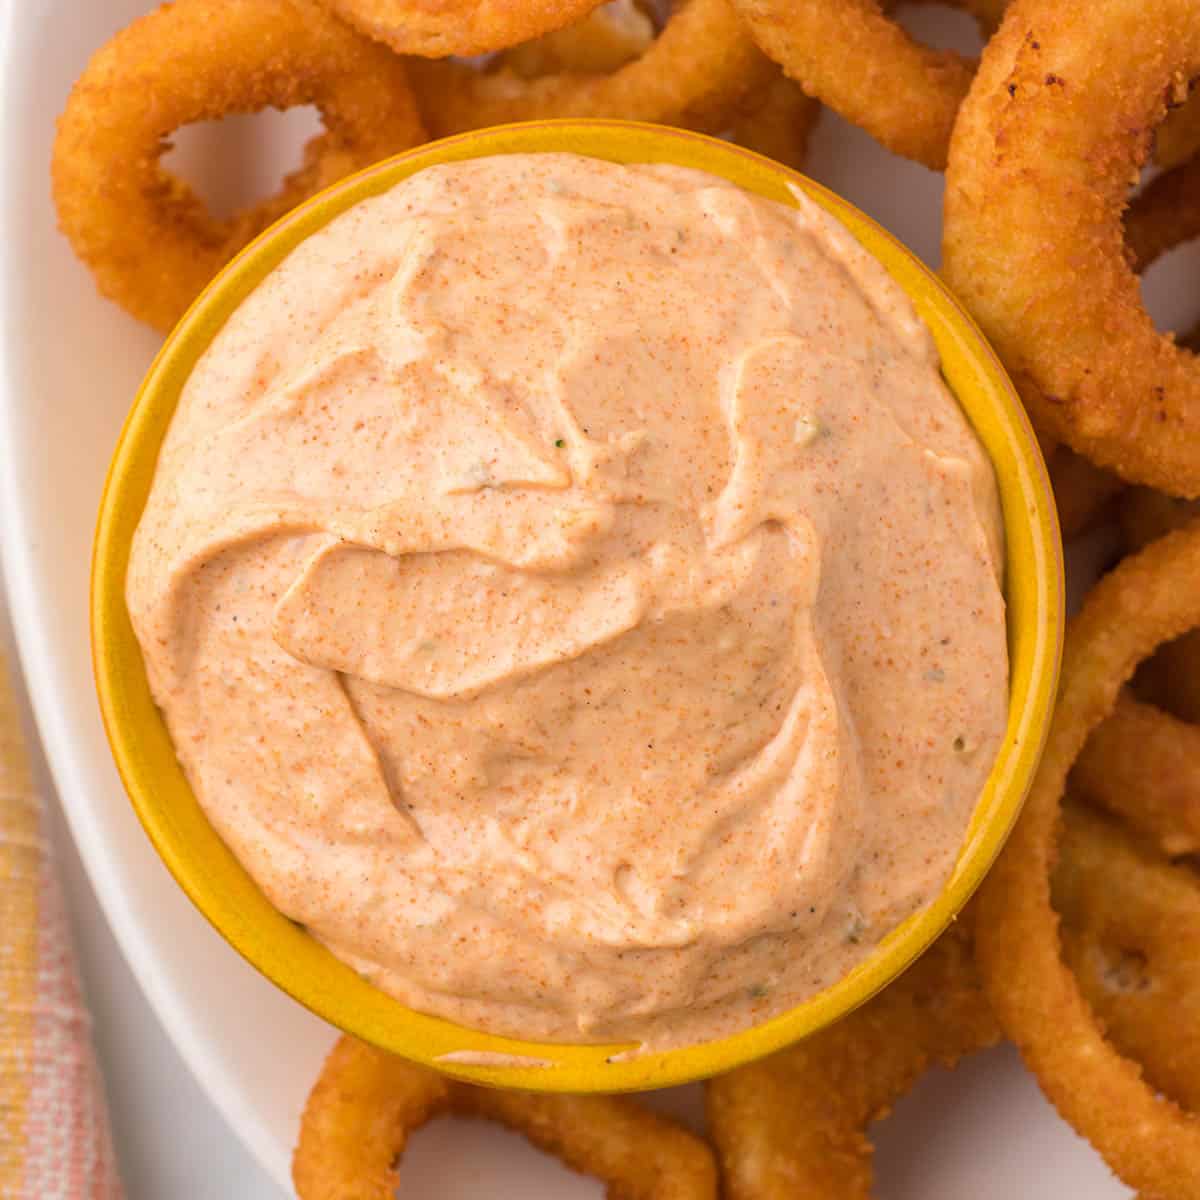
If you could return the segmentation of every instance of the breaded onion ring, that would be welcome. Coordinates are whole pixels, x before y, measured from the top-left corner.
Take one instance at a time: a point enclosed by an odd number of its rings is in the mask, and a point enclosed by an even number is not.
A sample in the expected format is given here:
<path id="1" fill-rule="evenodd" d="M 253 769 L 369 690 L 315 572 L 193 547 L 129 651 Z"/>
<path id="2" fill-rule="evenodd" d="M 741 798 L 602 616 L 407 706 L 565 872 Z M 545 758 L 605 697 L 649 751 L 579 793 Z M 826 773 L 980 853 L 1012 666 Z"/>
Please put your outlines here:
<path id="1" fill-rule="evenodd" d="M 1140 668 L 1135 679 L 1135 691 L 1139 696 L 1175 717 L 1192 725 L 1200 726 L 1200 632 L 1185 635 L 1163 647 Z"/>
<path id="2" fill-rule="evenodd" d="M 1011 0 L 945 0 L 950 6 L 959 8 L 975 17 L 983 33 L 987 36 L 991 36 L 999 26 Z M 934 4 L 940 0 L 932 0 Z"/>
<path id="3" fill-rule="evenodd" d="M 945 167 L 950 136 L 960 103 L 966 95 L 975 70 L 975 61 L 951 51 L 933 49 L 916 42 L 888 13 L 880 0 L 734 0 L 760 47 L 809 93 L 873 136 L 887 149 L 939 171 Z M 957 0 L 957 5 L 976 15 L 985 29 L 998 19 L 1006 0 Z"/>
<path id="4" fill-rule="evenodd" d="M 1170 864 L 1136 844 L 1125 832 L 1100 815 L 1068 804 L 1060 849 L 1063 854 L 1053 876 L 1052 899 L 1062 918 L 1063 952 L 1092 1008 L 1102 1020 L 1113 1042 L 1143 1065 L 1149 1083 L 1192 1111 L 1200 1111 L 1200 878 L 1191 870 Z"/>
<path id="5" fill-rule="evenodd" d="M 574 1169 L 600 1178 L 609 1184 L 609 1195 L 627 1200 L 716 1200 L 716 1167 L 708 1146 L 677 1124 L 621 1097 L 550 1095 L 495 1091 L 454 1081 L 344 1036 L 331 1052 L 305 1106 L 293 1162 L 293 1180 L 300 1200 L 391 1200 L 400 1181 L 397 1167 L 412 1133 L 433 1118 L 448 1113 L 480 1117 L 503 1124 Z"/>
<path id="6" fill-rule="evenodd" d="M 1194 91 L 1186 98 L 1182 98 L 1177 107 L 1170 111 L 1155 135 L 1155 161 L 1163 167 L 1172 167 L 1187 161 L 1200 152 L 1200 93 Z"/>
<path id="7" fill-rule="evenodd" d="M 1139 662 L 1157 646 L 1200 623 L 1200 524 L 1165 536 L 1121 563 L 1094 587 L 1068 629 L 1059 698 L 1042 761 L 1014 833 L 979 892 L 976 928 L 977 956 L 985 988 L 1002 1025 L 1060 1114 L 1093 1144 L 1115 1172 L 1131 1186 L 1165 1200 L 1200 1195 L 1200 1119 L 1159 1095 L 1142 1080 L 1139 1066 L 1108 1043 L 1074 976 L 1062 959 L 1057 917 L 1051 901 L 1050 878 L 1057 852 L 1061 802 L 1068 772 L 1092 730 L 1112 711 L 1121 688 Z"/>
<path id="8" fill-rule="evenodd" d="M 517 76 L 528 79 L 569 71 L 600 74 L 614 71 L 643 54 L 656 37 L 655 26 L 649 15 L 630 0 L 609 0 L 575 23 L 514 47 L 503 55 L 503 66 Z"/>
<path id="9" fill-rule="evenodd" d="M 1200 235 L 1200 159 L 1161 174 L 1133 200 L 1125 216 L 1126 250 L 1135 273 L 1142 274 L 1160 255 Z M 1063 537 L 1069 539 L 1088 530 L 1108 514 L 1111 501 L 1126 489 L 1122 479 L 1061 444 L 1048 454 L 1048 466 L 1058 509 Z M 1194 350 L 1187 337 L 1177 340 L 1177 344 Z M 1035 409 L 1045 402 L 1039 397 Z M 1045 438 L 1046 430 L 1038 431 Z"/>
<path id="10" fill-rule="evenodd" d="M 1108 513 L 1111 503 L 1126 487 L 1121 480 L 1064 446 L 1057 446 L 1051 454 L 1047 464 L 1058 512 L 1060 528 L 1064 539 L 1070 539 L 1091 529 Z"/>
<path id="11" fill-rule="evenodd" d="M 771 66 L 756 47 L 727 0 L 685 0 L 643 56 L 608 75 L 568 72 L 528 80 L 504 68 L 503 59 L 495 70 L 483 71 L 455 61 L 414 61 L 410 67 L 423 117 L 435 137 L 490 125 L 545 118 L 621 118 L 718 131 L 735 119 L 743 102 L 771 81 Z"/>
<path id="12" fill-rule="evenodd" d="M 964 917 L 891 986 L 835 1025 L 771 1057 L 710 1081 L 705 1092 L 709 1126 L 721 1162 L 725 1200 L 865 1200 L 870 1195 L 872 1146 L 866 1135 L 866 1126 L 885 1115 L 931 1064 L 951 1066 L 962 1056 L 996 1042 L 1000 1033 L 982 992 L 971 950 L 969 915 Z"/>
<path id="13" fill-rule="evenodd" d="M 436 58 L 449 55 L 474 56 L 505 49 L 564 27 L 584 17 L 604 0 L 321 0 L 338 15 L 366 35 L 386 45 L 399 54 Z"/>
<path id="14" fill-rule="evenodd" d="M 1152 839 L 1169 857 L 1200 852 L 1200 711 L 1200 633 L 1193 631 L 1161 647 L 1135 674 L 1133 688 L 1124 690 L 1112 715 L 1093 732 L 1073 773 L 1088 797 Z M 1200 505 L 1143 488 L 1131 488 L 1123 496 L 1118 512 L 1126 553 L 1132 553 L 1200 516 Z"/>
<path id="15" fill-rule="evenodd" d="M 1138 700 L 1126 688 L 1119 697 L 1112 714 L 1094 730 L 1073 770 L 1072 778 L 1088 799 L 1114 814 L 1157 844 L 1164 854 L 1174 857 L 1200 852 L 1200 727 L 1184 722 L 1161 709 Z"/>
<path id="16" fill-rule="evenodd" d="M 98 51 L 75 86 L 59 121 L 52 162 L 53 191 L 61 226 L 79 257 L 91 268 L 100 291 L 136 317 L 163 331 L 170 329 L 211 278 L 246 243 L 299 202 L 351 172 L 423 140 L 424 134 L 402 62 L 307 0 L 177 0 L 134 22 Z M 226 220 L 212 218 L 191 189 L 159 164 L 170 134 L 182 125 L 235 113 L 310 104 L 321 110 L 327 132 L 308 143 L 302 167 L 286 179 L 279 194 Z"/>
<path id="17" fill-rule="evenodd" d="M 781 73 L 777 73 L 756 100 L 734 121 L 730 133 L 732 142 L 796 169 L 801 169 L 805 161 L 812 131 L 820 114 L 820 104 L 805 94 L 799 86 Z"/>
<path id="18" fill-rule="evenodd" d="M 1200 726 L 1200 632 L 1190 632 L 1160 648 L 1137 672 L 1133 686 L 1139 696 L 1182 720 Z M 1200 515 L 1200 503 L 1183 501 L 1146 488 L 1134 488 L 1125 493 L 1119 507 L 1119 519 L 1127 553 L 1134 552 L 1170 531 L 1183 527 Z"/>
<path id="19" fill-rule="evenodd" d="M 1200 236 L 1200 158 L 1196 158 L 1159 175 L 1133 200 L 1125 217 L 1125 235 L 1134 270 L 1140 273 L 1166 252 Z"/>
<path id="20" fill-rule="evenodd" d="M 981 68 L 955 126 L 947 178 L 943 273 L 997 347 L 1039 425 L 1094 461 L 1129 479 L 1183 495 L 1200 495 L 1200 361 L 1157 332 L 1141 301 L 1139 281 L 1126 257 L 1122 219 L 1130 185 L 1140 171 L 1174 85 L 1200 71 L 1200 26 L 1194 0 L 1163 0 L 1150 9 L 1140 0 L 1099 0 L 1092 4 L 1062 4 L 1055 0 L 1017 0 L 984 53 Z"/>
<path id="21" fill-rule="evenodd" d="M 1168 533 L 1185 527 L 1200 514 L 1200 503 L 1183 500 L 1146 488 L 1131 488 L 1124 494 L 1119 510 L 1119 521 L 1125 546 L 1126 553 L 1134 553 Z"/>

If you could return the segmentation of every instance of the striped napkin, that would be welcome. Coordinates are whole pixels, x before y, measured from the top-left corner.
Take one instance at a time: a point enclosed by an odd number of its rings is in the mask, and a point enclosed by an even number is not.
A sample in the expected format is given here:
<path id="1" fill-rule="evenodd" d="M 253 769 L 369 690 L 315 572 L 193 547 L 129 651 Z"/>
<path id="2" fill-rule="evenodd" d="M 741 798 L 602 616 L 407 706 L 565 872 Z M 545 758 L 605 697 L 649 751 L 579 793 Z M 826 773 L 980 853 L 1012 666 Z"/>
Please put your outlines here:
<path id="1" fill-rule="evenodd" d="M 119 1200 L 123 1196 L 110 1139 L 106 1111 L 90 1037 L 90 1020 L 83 1001 L 47 833 L 43 805 L 34 790 L 7 663 L 0 652 L 0 1200 Z"/>

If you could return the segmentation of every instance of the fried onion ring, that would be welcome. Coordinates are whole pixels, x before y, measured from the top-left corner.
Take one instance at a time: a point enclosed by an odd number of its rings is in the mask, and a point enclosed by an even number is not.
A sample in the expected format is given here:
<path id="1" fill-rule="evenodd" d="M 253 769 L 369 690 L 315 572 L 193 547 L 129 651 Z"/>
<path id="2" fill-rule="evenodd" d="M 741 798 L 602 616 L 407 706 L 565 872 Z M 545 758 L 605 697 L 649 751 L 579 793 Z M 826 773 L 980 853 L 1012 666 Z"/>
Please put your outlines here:
<path id="1" fill-rule="evenodd" d="M 1139 696 L 1182 720 L 1200 726 L 1200 632 L 1190 632 L 1160 648 L 1137 672 L 1133 686 Z M 1128 491 L 1121 500 L 1119 518 L 1127 553 L 1136 551 L 1170 531 L 1183 527 L 1200 514 L 1200 504 L 1176 499 L 1150 489 L 1136 488 Z"/>
<path id="2" fill-rule="evenodd" d="M 1126 257 L 1122 218 L 1131 184 L 1144 162 L 1174 83 L 1200 72 L 1200 27 L 1193 0 L 1163 0 L 1150 12 L 1140 0 L 1104 0 L 1092 5 L 1063 5 L 1054 0 L 1018 0 L 985 50 L 980 70 L 954 129 L 947 180 L 943 258 L 944 275 L 998 349 L 1038 423 L 1060 440 L 1126 479 L 1184 495 L 1200 495 L 1200 361 L 1156 330 L 1141 301 L 1140 284 Z"/>
<path id="3" fill-rule="evenodd" d="M 609 1184 L 609 1195 L 630 1200 L 716 1200 L 716 1168 L 709 1146 L 677 1124 L 622 1097 L 550 1095 L 495 1091 L 455 1081 L 344 1036 L 332 1050 L 305 1107 L 293 1161 L 293 1180 L 300 1200 L 391 1200 L 399 1183 L 398 1166 L 411 1134 L 434 1117 L 449 1113 L 486 1118 L 508 1127 L 577 1171 L 598 1176 Z"/>
<path id="4" fill-rule="evenodd" d="M 1138 700 L 1126 689 L 1119 697 L 1113 713 L 1093 731 L 1073 771 L 1072 778 L 1088 798 L 1154 841 L 1165 855 L 1175 857 L 1200 852 L 1200 727 L 1184 722 L 1157 707 Z"/>
<path id="5" fill-rule="evenodd" d="M 156 329 L 168 331 L 212 277 L 246 243 L 299 202 L 351 172 L 423 140 L 424 134 L 402 62 L 307 0 L 177 0 L 132 23 L 96 53 L 73 90 L 58 125 L 52 164 L 53 190 L 61 227 L 78 255 L 91 269 L 101 292 Z M 224 221 L 210 216 L 192 190 L 159 164 L 170 134 L 181 125 L 242 112 L 312 103 L 321 111 L 327 132 L 308 143 L 301 168 L 286 179 L 279 194 Z"/>
<path id="6" fill-rule="evenodd" d="M 1155 134 L 1155 160 L 1159 165 L 1169 168 L 1187 161 L 1200 152 L 1200 93 L 1194 92 L 1170 112 Z"/>
<path id="7" fill-rule="evenodd" d="M 1092 1143 L 1113 1169 L 1130 1186 L 1166 1200 L 1200 1195 L 1200 1119 L 1154 1091 L 1142 1078 L 1139 1066 L 1108 1043 L 1074 976 L 1062 959 L 1058 918 L 1051 901 L 1050 878 L 1056 856 L 1062 799 L 1068 772 L 1092 730 L 1114 709 L 1120 689 L 1136 667 L 1156 646 L 1200 624 L 1200 524 L 1170 534 L 1123 561 L 1094 587 L 1068 630 L 1059 698 L 1045 750 L 1023 811 L 1009 841 L 979 892 L 976 930 L 977 956 L 984 985 L 1000 1022 L 1062 1116 Z"/>
<path id="8" fill-rule="evenodd" d="M 386 45 L 399 54 L 436 58 L 449 55 L 474 56 L 505 49 L 574 23 L 599 6 L 601 0 L 471 0 L 322 0 L 332 11 L 366 35 Z"/>
<path id="9" fill-rule="evenodd" d="M 710 1132 L 719 1153 L 726 1200 L 864 1200 L 871 1194 L 872 1150 L 865 1126 L 884 1116 L 932 1063 L 952 1067 L 962 1056 L 996 1042 L 1000 1032 L 984 998 L 972 956 L 969 915 L 965 915 L 896 982 L 840 1022 L 773 1056 L 710 1081 L 705 1090 Z"/>
<path id="10" fill-rule="evenodd" d="M 1121 480 L 1064 446 L 1057 446 L 1049 457 L 1048 469 L 1058 511 L 1060 528 L 1064 539 L 1070 539 L 1090 530 L 1108 513 L 1111 503 L 1125 487 Z"/>
<path id="11" fill-rule="evenodd" d="M 1167 251 L 1200 236 L 1200 158 L 1195 158 L 1159 175 L 1133 200 L 1125 217 L 1125 237 L 1135 270 L 1140 273 Z"/>
<path id="12" fill-rule="evenodd" d="M 781 73 L 777 73 L 756 103 L 736 119 L 731 130 L 731 140 L 736 144 L 796 169 L 801 169 L 805 161 L 812 132 L 820 113 L 820 104 L 805 94 L 800 87 Z"/>
<path id="13" fill-rule="evenodd" d="M 482 70 L 453 60 L 414 61 L 410 67 L 424 120 L 436 137 L 491 125 L 547 118 L 618 118 L 668 124 L 717 132 L 735 120 L 745 100 L 769 84 L 773 73 L 727 0 L 687 0 L 675 12 L 645 54 L 610 74 L 566 72 L 526 80 L 500 62 L 495 70 Z"/>
<path id="14" fill-rule="evenodd" d="M 598 74 L 615 71 L 642 55 L 654 40 L 656 33 L 654 24 L 650 17 L 630 0 L 609 0 L 580 21 L 512 48 L 503 55 L 503 66 L 517 76 L 528 79 L 569 71 Z"/>
<path id="15" fill-rule="evenodd" d="M 1053 876 L 1052 900 L 1063 921 L 1063 955 L 1078 979 L 1084 995 L 1103 1022 L 1111 1039 L 1127 1054 L 1142 1063 L 1149 1083 L 1192 1111 L 1200 1111 L 1200 887 L 1200 880 L 1193 871 L 1171 864 L 1139 846 L 1113 822 L 1077 806 L 1067 804 L 1061 846 L 1062 856 Z"/>
<path id="16" fill-rule="evenodd" d="M 1186 526 L 1200 514 L 1200 504 L 1183 500 L 1146 488 L 1132 488 L 1125 493 L 1119 511 L 1119 521 L 1127 553 L 1133 553 L 1168 533 Z"/>
<path id="17" fill-rule="evenodd" d="M 933 49 L 916 42 L 888 13 L 880 0 L 734 0 L 761 48 L 810 94 L 868 132 L 891 151 L 939 171 L 945 167 L 950 136 L 959 107 L 970 86 L 975 69 L 975 61 L 951 51 Z M 976 16 L 985 30 L 998 20 L 1007 0 L 957 0 L 957 5 Z"/>
<path id="18" fill-rule="evenodd" d="M 1200 633 L 1191 632 L 1163 646 L 1137 670 L 1132 687 L 1122 691 L 1112 715 L 1093 732 L 1071 776 L 1091 800 L 1122 818 L 1172 857 L 1200 851 L 1200 728 L 1191 712 L 1200 713 Z M 1167 533 L 1185 526 L 1200 513 L 1200 506 L 1144 488 L 1130 488 L 1121 499 L 1119 517 L 1126 553 L 1134 553 Z"/>
<path id="19" fill-rule="evenodd" d="M 1200 727 L 1200 633 L 1192 632 L 1164 646 L 1138 670 L 1133 687 L 1138 696 L 1182 721 Z"/>

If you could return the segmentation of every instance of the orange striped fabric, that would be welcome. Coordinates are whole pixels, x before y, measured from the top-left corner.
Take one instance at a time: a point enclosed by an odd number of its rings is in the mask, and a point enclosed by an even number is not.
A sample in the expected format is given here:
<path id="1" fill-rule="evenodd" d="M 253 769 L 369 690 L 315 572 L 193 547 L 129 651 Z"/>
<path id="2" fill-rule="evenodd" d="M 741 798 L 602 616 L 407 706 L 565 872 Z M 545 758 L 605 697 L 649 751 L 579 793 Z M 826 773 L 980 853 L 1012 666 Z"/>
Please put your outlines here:
<path id="1" fill-rule="evenodd" d="M 6 663 L 0 655 L 0 1199 L 11 1200 L 119 1200 L 121 1192 L 90 1040 L 90 1023 L 80 990 L 38 795 L 34 786 Z"/>

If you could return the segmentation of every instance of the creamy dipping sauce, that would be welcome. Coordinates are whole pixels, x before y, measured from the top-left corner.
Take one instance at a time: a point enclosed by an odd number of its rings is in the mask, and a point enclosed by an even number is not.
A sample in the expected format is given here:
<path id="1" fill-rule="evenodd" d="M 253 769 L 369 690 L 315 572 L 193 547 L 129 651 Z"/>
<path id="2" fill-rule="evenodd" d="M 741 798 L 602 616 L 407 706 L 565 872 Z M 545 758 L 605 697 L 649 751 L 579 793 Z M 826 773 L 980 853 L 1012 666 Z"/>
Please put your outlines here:
<path id="1" fill-rule="evenodd" d="M 191 374 L 165 443 L 128 572 L 128 602 L 153 689 L 190 782 L 212 823 L 273 903 L 365 976 L 412 1007 L 500 1034 L 565 1041 L 632 1040 L 657 1049 L 720 1037 L 782 1012 L 843 976 L 903 919 L 932 901 L 948 877 L 1005 729 L 1008 701 L 999 509 L 991 466 L 940 376 L 933 340 L 901 290 L 841 226 L 808 201 L 788 209 L 697 171 L 546 154 L 497 157 L 432 168 L 350 210 L 301 244 L 233 314 Z"/>

